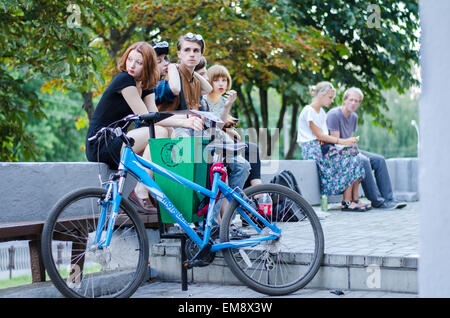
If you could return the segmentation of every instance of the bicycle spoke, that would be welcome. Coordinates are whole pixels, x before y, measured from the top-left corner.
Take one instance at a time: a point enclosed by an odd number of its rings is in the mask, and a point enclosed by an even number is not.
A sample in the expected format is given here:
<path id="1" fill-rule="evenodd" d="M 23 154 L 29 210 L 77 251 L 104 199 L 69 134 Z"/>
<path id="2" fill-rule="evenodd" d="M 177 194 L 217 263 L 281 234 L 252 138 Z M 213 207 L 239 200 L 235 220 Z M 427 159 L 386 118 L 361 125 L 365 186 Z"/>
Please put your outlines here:
<path id="1" fill-rule="evenodd" d="M 55 285 L 64 295 L 72 297 L 113 297 L 130 295 L 138 286 L 145 273 L 148 255 L 148 241 L 139 217 L 129 205 L 122 206 L 111 234 L 110 244 L 101 248 L 94 241 L 98 233 L 101 242 L 108 235 L 107 230 L 111 212 L 106 215 L 105 222 L 99 225 L 98 219 L 105 207 L 100 203 L 107 190 L 94 188 L 84 191 L 76 192 L 62 200 L 62 204 L 57 204 L 52 214 L 54 214 L 53 224 L 45 225 L 43 237 L 43 247 L 50 247 L 49 251 L 43 251 L 44 259 L 48 273 Z M 109 206 L 106 211 L 111 211 L 111 207 Z M 107 204 L 111 205 L 112 201 Z"/>
<path id="2" fill-rule="evenodd" d="M 302 287 L 310 281 L 319 268 L 323 255 L 323 234 L 317 217 L 308 203 L 298 195 L 283 186 L 273 185 L 260 185 L 249 188 L 246 194 L 255 210 L 253 212 L 245 210 L 246 214 L 256 227 L 240 216 L 238 205 L 235 201 L 225 213 L 221 226 L 220 238 L 222 243 L 233 239 L 232 235 L 237 232 L 243 233 L 257 240 L 266 237 L 271 232 L 256 216 L 258 203 L 258 198 L 264 197 L 264 207 L 257 210 L 264 211 L 263 217 L 281 231 L 280 236 L 274 240 L 262 241 L 258 245 L 242 247 L 238 249 L 224 249 L 224 257 L 232 272 L 248 286 L 258 291 L 272 295 L 281 295 L 289 293 Z M 267 210 L 267 204 L 272 206 Z M 312 257 L 308 260 L 310 253 Z"/>

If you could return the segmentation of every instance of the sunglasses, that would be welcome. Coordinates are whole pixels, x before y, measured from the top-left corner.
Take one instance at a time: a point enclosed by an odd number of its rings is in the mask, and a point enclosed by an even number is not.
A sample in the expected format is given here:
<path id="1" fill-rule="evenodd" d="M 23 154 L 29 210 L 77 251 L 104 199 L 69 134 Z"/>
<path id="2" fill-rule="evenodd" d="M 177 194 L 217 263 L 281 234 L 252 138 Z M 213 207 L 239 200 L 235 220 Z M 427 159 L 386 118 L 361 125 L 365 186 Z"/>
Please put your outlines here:
<path id="1" fill-rule="evenodd" d="M 203 38 L 201 34 L 195 34 L 191 32 L 190 32 L 185 35 L 184 34 L 184 38 L 188 40 L 192 40 L 203 41 Z"/>
<path id="2" fill-rule="evenodd" d="M 168 48 L 169 46 L 168 42 L 166 41 L 161 41 L 163 42 L 159 42 L 154 45 L 153 48 Z"/>

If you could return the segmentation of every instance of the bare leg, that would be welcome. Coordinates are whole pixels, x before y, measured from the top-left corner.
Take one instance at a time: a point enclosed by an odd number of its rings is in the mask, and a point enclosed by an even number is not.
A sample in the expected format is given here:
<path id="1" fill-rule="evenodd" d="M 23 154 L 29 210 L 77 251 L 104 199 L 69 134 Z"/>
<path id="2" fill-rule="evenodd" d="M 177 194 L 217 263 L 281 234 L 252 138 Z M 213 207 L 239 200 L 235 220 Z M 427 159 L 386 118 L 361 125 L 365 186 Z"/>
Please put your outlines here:
<path id="1" fill-rule="evenodd" d="M 170 127 L 166 127 L 155 125 L 155 134 L 156 138 L 168 138 L 171 136 L 173 129 Z"/>
<path id="2" fill-rule="evenodd" d="M 138 154 L 142 154 L 143 158 L 148 159 L 146 160 L 151 160 L 150 155 L 148 150 L 148 145 L 149 131 L 147 127 L 142 127 L 129 131 L 126 136 L 133 138 L 135 142 L 132 148 L 134 152 Z M 134 190 L 137 196 L 143 199 L 148 197 L 148 193 L 146 189 L 142 184 L 138 182 Z M 152 177 L 152 172 L 148 169 L 144 169 L 149 173 Z M 123 150 L 124 145 L 121 149 Z"/>
<path id="3" fill-rule="evenodd" d="M 359 192 L 358 194 L 360 181 L 359 178 L 352 186 L 352 201 L 357 201 L 359 198 Z"/>
<path id="4" fill-rule="evenodd" d="M 352 193 L 353 185 L 350 186 L 346 189 L 344 190 L 343 195 L 343 201 L 351 201 L 352 199 Z"/>
<path id="5" fill-rule="evenodd" d="M 359 192 L 358 194 L 359 189 L 360 179 L 359 179 L 353 184 L 352 197 L 352 201 L 357 202 L 358 202 L 357 205 L 362 208 L 365 209 L 370 209 L 371 207 L 371 205 L 369 204 L 365 204 L 361 202 L 359 202 Z"/>
<path id="6" fill-rule="evenodd" d="M 252 186 L 260 184 L 262 184 L 262 180 L 260 179 L 253 179 L 250 181 L 250 185 Z"/>
<path id="7" fill-rule="evenodd" d="M 357 181 L 346 189 L 344 190 L 343 195 L 343 201 L 348 202 L 354 201 L 353 200 L 353 194 L 355 190 L 354 191 L 355 184 L 356 186 L 356 193 L 358 193 L 358 189 L 357 186 L 359 185 L 359 181 Z M 353 209 L 357 207 L 358 206 L 356 203 L 352 202 L 348 207 L 348 208 Z"/>

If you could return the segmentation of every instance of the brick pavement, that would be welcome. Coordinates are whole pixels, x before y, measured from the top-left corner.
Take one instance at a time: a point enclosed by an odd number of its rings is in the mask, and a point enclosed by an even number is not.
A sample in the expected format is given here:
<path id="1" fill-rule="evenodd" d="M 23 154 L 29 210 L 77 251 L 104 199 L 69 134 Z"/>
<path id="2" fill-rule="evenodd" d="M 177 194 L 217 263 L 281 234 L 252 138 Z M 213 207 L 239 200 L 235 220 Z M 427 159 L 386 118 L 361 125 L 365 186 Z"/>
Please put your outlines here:
<path id="1" fill-rule="evenodd" d="M 172 282 L 161 282 L 157 281 L 152 283 L 148 283 L 139 288 L 136 293 L 131 297 L 136 298 L 267 298 L 265 299 L 274 298 L 418 298 L 417 294 L 405 293 L 398 293 L 379 291 L 359 291 L 343 290 L 343 295 L 339 295 L 332 293 L 336 290 L 322 289 L 302 289 L 289 295 L 276 297 L 272 296 L 268 296 L 254 291 L 245 286 L 226 285 L 198 283 L 188 284 L 188 291 L 182 291 L 180 283 Z"/>
<path id="2" fill-rule="evenodd" d="M 342 212 L 335 203 L 328 212 L 321 212 L 319 207 L 314 207 L 321 221 L 325 239 L 325 256 L 320 270 L 307 287 L 318 289 L 339 289 L 351 291 L 365 290 L 369 292 L 377 291 L 417 294 L 417 274 L 419 233 L 418 216 L 419 202 L 409 202 L 407 208 L 391 210 L 373 209 L 367 212 Z M 159 244 L 158 253 L 153 255 L 153 260 L 160 260 L 154 263 L 160 279 L 169 280 L 179 280 L 179 248 L 174 248 L 180 244 L 168 243 Z M 216 257 L 217 261 L 205 268 L 193 269 L 193 273 L 189 276 L 192 282 L 198 283 L 221 284 L 236 284 L 236 279 L 225 270 L 226 266 Z M 283 245 L 289 247 L 290 253 L 294 253 L 296 259 L 302 257 L 299 253 L 304 253 L 303 242 L 295 239 L 298 235 L 290 236 L 288 231 L 284 238 Z"/>
<path id="3" fill-rule="evenodd" d="M 319 207 L 314 207 L 321 221 L 325 238 L 325 254 L 335 254 L 395 257 L 418 257 L 419 231 L 419 202 L 408 202 L 408 205 L 402 209 L 389 210 L 373 209 L 366 212 L 343 212 L 337 209 L 338 205 L 334 204 L 328 212 L 321 212 Z"/>

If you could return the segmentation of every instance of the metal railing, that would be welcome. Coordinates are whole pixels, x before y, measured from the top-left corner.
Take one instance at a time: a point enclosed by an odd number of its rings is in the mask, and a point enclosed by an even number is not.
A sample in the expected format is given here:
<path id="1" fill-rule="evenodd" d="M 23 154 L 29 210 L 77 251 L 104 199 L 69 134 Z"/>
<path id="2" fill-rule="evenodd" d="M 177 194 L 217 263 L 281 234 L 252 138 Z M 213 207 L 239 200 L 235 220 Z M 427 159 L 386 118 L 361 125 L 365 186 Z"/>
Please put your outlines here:
<path id="1" fill-rule="evenodd" d="M 31 268 L 30 259 L 29 248 L 26 246 L 16 246 L 12 245 L 8 247 L 0 248 L 0 271 L 2 272 L 9 271 L 9 278 L 12 278 L 12 270 L 25 270 Z"/>

